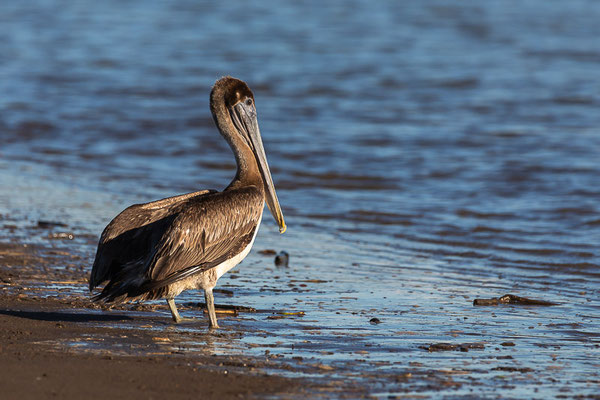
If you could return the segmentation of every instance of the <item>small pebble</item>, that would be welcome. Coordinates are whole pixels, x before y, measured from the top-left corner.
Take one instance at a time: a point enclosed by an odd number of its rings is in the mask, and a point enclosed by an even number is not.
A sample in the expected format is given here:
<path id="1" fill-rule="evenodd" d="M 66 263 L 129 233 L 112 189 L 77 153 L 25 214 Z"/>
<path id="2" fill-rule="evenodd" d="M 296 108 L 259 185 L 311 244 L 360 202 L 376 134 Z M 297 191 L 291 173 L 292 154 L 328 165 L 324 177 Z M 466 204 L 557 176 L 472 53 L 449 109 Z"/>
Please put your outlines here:
<path id="1" fill-rule="evenodd" d="M 73 240 L 74 238 L 74 234 L 67 232 L 59 232 L 57 233 L 52 233 L 47 236 L 50 239 L 62 239 Z"/>
<path id="2" fill-rule="evenodd" d="M 287 267 L 289 263 L 289 255 L 286 251 L 281 251 L 275 258 L 274 262 L 276 266 L 281 267 Z"/>

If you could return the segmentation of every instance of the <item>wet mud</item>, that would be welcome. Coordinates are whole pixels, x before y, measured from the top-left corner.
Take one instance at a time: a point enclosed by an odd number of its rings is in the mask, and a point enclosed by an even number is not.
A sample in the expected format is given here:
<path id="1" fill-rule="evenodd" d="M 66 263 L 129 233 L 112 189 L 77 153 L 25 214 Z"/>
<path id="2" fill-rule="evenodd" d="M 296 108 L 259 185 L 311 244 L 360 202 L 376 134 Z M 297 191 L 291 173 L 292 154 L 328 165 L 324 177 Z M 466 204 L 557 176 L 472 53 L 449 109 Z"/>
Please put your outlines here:
<path id="1" fill-rule="evenodd" d="M 0 301 L 0 366 L 3 372 L 0 377 L 0 386 L 3 398 L 39 399 L 46 398 L 76 399 L 81 398 L 102 399 L 109 398 L 164 398 L 187 399 L 199 396 L 212 399 L 231 398 L 262 398 L 273 395 L 292 398 L 311 389 L 308 385 L 299 381 L 258 372 L 261 362 L 249 361 L 236 357 L 219 358 L 197 354 L 192 357 L 166 344 L 178 339 L 157 335 L 145 329 L 124 328 L 110 325 L 129 323 L 132 317 L 124 315 L 104 315 L 47 298 L 43 303 L 1 296 Z"/>
<path id="2" fill-rule="evenodd" d="M 174 332 L 156 332 L 169 325 L 167 321 L 150 315 L 157 307 L 139 305 L 120 308 L 121 312 L 103 311 L 84 296 L 74 296 L 69 288 L 85 282 L 87 277 L 77 269 L 53 274 L 48 272 L 56 263 L 74 259 L 68 253 L 61 253 L 58 258 L 51 258 L 56 252 L 35 246 L 0 243 L 0 370 L 0 386 L 3 397 L 28 399 L 55 398 L 73 399 L 86 398 L 94 399 L 139 397 L 188 399 L 199 396 L 212 399 L 231 398 L 262 398 L 275 395 L 297 399 L 310 391 L 310 384 L 299 380 L 264 374 L 265 359 L 249 359 L 231 356 L 217 357 L 206 351 L 189 354 L 176 346 L 180 340 L 210 340 L 212 332 L 197 332 L 204 339 Z"/>

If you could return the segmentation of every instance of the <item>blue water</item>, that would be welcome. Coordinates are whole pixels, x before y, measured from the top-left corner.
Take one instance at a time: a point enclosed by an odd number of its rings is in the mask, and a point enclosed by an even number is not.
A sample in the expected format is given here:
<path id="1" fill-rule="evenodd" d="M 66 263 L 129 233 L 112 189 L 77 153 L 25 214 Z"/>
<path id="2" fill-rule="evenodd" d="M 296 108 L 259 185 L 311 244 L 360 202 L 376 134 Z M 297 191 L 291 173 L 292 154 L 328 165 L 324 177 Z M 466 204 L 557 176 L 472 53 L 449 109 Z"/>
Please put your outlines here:
<path id="1" fill-rule="evenodd" d="M 374 396 L 413 392 L 431 396 L 491 396 L 525 398 L 598 393 L 600 278 L 598 245 L 600 237 L 600 132 L 600 4 L 594 1 L 382 2 L 261 2 L 257 4 L 220 2 L 50 1 L 0 3 L 0 213 L 9 225 L 28 226 L 40 219 L 64 219 L 79 239 L 51 244 L 78 249 L 91 263 L 97 237 L 106 223 L 126 205 L 204 188 L 223 189 L 234 175 L 234 159 L 214 126 L 208 108 L 208 94 L 214 81 L 225 74 L 244 79 L 254 91 L 266 151 L 289 229 L 283 237 L 269 218 L 263 225 L 254 248 L 286 249 L 291 255 L 291 268 L 283 272 L 271 268 L 271 260 L 255 253 L 236 271 L 238 279 L 223 278 L 219 286 L 234 288 L 235 297 L 226 301 L 276 309 L 300 308 L 308 314 L 302 319 L 265 320 L 253 316 L 221 324 L 246 335 L 236 351 L 254 354 L 265 349 L 242 345 L 259 341 L 258 331 L 275 331 L 280 336 L 266 342 L 295 342 L 296 353 L 305 339 L 318 344 L 303 354 L 347 372 L 372 373 L 384 378 L 355 378 Z M 535 369 L 535 377 L 503 372 L 514 380 L 509 386 L 486 373 L 473 382 L 463 377 L 461 385 L 431 392 L 393 379 L 415 359 L 436 371 L 464 365 L 481 371 L 497 352 L 512 354 L 517 365 Z M 497 297 L 508 292 L 562 303 L 556 308 L 502 308 L 492 311 L 470 306 L 475 297 Z M 439 342 L 487 341 L 486 351 L 463 353 L 426 353 L 418 345 Z M 356 339 L 337 340 L 338 329 L 366 333 L 368 363 L 356 368 Z M 294 280 L 324 279 L 293 292 Z M 1 237 L 26 240 L 27 234 L 5 230 Z M 517 347 L 493 350 L 508 337 Z M 291 356 L 289 344 L 270 349 Z M 324 325 L 313 336 L 303 325 Z M 372 315 L 385 321 L 379 326 L 367 324 Z M 183 301 L 199 298 L 191 292 Z"/>

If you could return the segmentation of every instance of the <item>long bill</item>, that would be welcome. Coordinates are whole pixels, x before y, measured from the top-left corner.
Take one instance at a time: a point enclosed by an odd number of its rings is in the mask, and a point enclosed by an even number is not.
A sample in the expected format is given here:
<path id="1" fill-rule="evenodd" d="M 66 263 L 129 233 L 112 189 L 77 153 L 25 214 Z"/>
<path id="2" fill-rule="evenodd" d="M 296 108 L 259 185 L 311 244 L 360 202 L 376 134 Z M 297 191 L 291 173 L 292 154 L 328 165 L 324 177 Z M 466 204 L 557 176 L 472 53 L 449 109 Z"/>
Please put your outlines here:
<path id="1" fill-rule="evenodd" d="M 279 232 L 283 234 L 286 230 L 286 226 L 278 198 L 274 186 L 263 145 L 257 120 L 254 105 L 248 105 L 241 102 L 234 106 L 235 112 L 233 114 L 234 124 L 242 126 L 238 127 L 247 135 L 247 139 L 256 159 L 263 181 L 265 192 L 267 205 L 279 227 Z M 235 121 L 235 117 L 239 117 L 239 121 Z"/>

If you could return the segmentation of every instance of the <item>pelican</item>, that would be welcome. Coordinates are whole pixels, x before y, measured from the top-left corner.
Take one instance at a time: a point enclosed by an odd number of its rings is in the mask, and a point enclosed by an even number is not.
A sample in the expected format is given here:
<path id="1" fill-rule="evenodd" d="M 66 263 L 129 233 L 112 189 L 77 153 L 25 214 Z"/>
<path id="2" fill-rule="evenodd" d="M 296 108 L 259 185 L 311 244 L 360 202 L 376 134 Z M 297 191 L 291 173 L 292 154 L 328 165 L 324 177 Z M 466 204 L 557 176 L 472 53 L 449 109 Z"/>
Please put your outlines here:
<path id="1" fill-rule="evenodd" d="M 280 234 L 286 231 L 286 227 L 267 161 L 258 125 L 253 93 L 245 82 L 231 77 L 223 77 L 214 84 L 210 96 L 210 109 L 217 128 L 230 146 L 235 156 L 237 167 L 236 176 L 223 191 L 204 190 L 128 207 L 108 224 L 101 235 L 89 281 L 90 291 L 106 282 L 101 292 L 92 300 L 116 303 L 166 298 L 173 320 L 177 323 L 182 320 L 173 299 L 184 290 L 203 289 L 211 328 L 218 328 L 214 302 L 213 289 L 221 276 L 241 262 L 249 253 L 259 228 L 265 201 L 279 227 Z"/>

